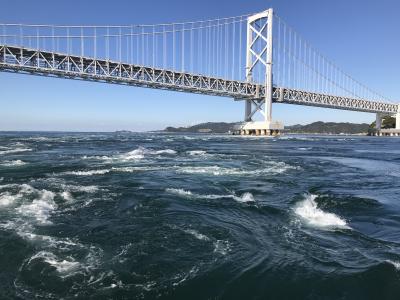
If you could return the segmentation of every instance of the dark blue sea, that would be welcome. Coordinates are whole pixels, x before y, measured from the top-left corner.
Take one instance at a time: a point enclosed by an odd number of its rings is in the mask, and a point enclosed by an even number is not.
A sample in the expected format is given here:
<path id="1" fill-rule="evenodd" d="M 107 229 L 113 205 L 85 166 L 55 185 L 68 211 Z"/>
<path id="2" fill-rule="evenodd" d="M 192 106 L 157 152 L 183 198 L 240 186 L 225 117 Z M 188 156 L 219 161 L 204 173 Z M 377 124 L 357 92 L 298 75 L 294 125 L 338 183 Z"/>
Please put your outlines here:
<path id="1" fill-rule="evenodd" d="M 279 138 L 149 133 L 0 133 L 0 299 L 400 299 L 400 139 L 356 136 L 283 136 Z"/>

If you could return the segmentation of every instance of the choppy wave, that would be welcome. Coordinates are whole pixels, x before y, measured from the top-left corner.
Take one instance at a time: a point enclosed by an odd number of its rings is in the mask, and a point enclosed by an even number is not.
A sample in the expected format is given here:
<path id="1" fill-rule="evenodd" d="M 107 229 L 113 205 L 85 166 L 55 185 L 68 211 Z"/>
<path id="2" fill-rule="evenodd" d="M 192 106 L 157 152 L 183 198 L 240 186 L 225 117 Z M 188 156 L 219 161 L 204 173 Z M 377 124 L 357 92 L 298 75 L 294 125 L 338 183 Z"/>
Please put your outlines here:
<path id="1" fill-rule="evenodd" d="M 186 273 L 176 275 L 173 279 L 179 279 L 179 281 L 175 282 L 172 283 L 173 286 L 177 286 L 181 284 L 190 279 L 195 277 L 199 270 L 199 267 L 195 266 L 194 266 Z"/>
<path id="2" fill-rule="evenodd" d="M 29 185 L 25 184 L 19 185 L 21 186 L 14 184 L 10 184 L 8 185 L 4 185 L 0 186 L 0 190 L 6 189 L 8 188 L 12 188 L 19 187 L 18 192 L 13 193 L 9 191 L 7 191 L 0 193 L 0 205 L 3 206 L 8 206 L 15 203 L 16 201 L 20 200 L 25 196 L 35 191 L 37 191 Z"/>
<path id="3" fill-rule="evenodd" d="M 210 238 L 203 234 L 193 229 L 187 229 L 183 231 L 185 232 L 192 235 L 193 236 L 197 239 L 199 240 L 208 241 L 210 240 Z"/>
<path id="4" fill-rule="evenodd" d="M 200 150 L 191 150 L 186 152 L 189 156 L 203 158 L 209 158 L 215 156 L 209 153 L 206 152 L 208 151 Z"/>
<path id="5" fill-rule="evenodd" d="M 82 159 L 87 160 L 112 160 L 112 157 L 105 155 L 99 156 L 101 155 L 90 156 L 84 155 L 82 158 Z"/>
<path id="6" fill-rule="evenodd" d="M 79 266 L 79 262 L 74 261 L 70 258 L 69 260 L 61 259 L 58 258 L 55 254 L 48 251 L 40 251 L 34 255 L 28 260 L 28 264 L 32 264 L 31 263 L 37 260 L 41 260 L 56 268 L 57 272 L 64 274 L 72 271 L 77 269 Z"/>
<path id="7" fill-rule="evenodd" d="M 229 198 L 233 199 L 238 202 L 244 203 L 255 202 L 254 198 L 252 194 L 248 192 L 243 193 L 240 197 L 234 194 L 226 194 L 222 195 L 214 194 L 204 194 L 206 195 L 194 193 L 190 191 L 182 189 L 172 188 L 167 188 L 166 191 L 167 192 L 171 194 L 175 194 L 181 196 L 190 198 L 207 199 L 218 199 Z"/>
<path id="8" fill-rule="evenodd" d="M 12 193 L 6 192 L 4 193 L 0 193 L 0 206 L 7 206 L 13 203 L 17 198 L 16 196 L 11 194 Z"/>
<path id="9" fill-rule="evenodd" d="M 79 272 L 86 278 L 85 282 L 92 280 L 100 280 L 93 270 L 96 269 L 101 260 L 99 258 L 102 252 L 100 248 L 90 245 L 85 245 L 69 238 L 60 238 L 36 233 L 37 227 L 45 225 L 47 227 L 51 225 L 50 217 L 54 213 L 59 210 L 59 206 L 55 203 L 56 192 L 42 189 L 38 189 L 27 184 L 10 184 L 1 186 L 9 191 L 0 193 L 0 208 L 6 210 L 10 213 L 15 213 L 14 217 L 0 222 L 0 227 L 4 230 L 12 231 L 32 245 L 36 251 L 30 258 L 26 259 L 20 267 L 20 271 L 34 277 L 43 279 L 54 275 L 63 278 L 73 275 Z M 73 201 L 70 192 L 66 191 L 59 194 L 67 201 Z M 86 187 L 78 186 L 75 190 L 87 190 Z M 89 186 L 89 192 L 94 188 Z M 22 280 L 18 276 L 17 281 Z"/>
<path id="10" fill-rule="evenodd" d="M 61 195 L 65 200 L 69 201 L 73 201 L 73 197 L 71 193 L 68 191 L 63 191 L 61 194 Z"/>
<path id="11" fill-rule="evenodd" d="M 56 195 L 54 192 L 43 189 L 44 190 L 38 190 L 27 184 L 23 184 L 18 187 L 18 190 L 14 192 L 7 191 L 0 193 L 0 206 L 15 206 L 15 212 L 22 216 L 30 218 L 41 224 L 49 224 L 51 223 L 48 219 L 53 211 L 57 208 L 54 198 Z"/>
<path id="12" fill-rule="evenodd" d="M 110 162 L 133 162 L 143 160 L 147 156 L 164 155 L 168 156 L 169 155 L 174 155 L 178 153 L 175 150 L 171 149 L 164 149 L 158 150 L 150 149 L 143 147 L 138 147 L 138 148 L 128 152 L 109 156 L 108 155 L 96 156 L 86 156 L 88 155 L 83 156 L 83 159 L 93 159 L 102 160 Z"/>
<path id="13" fill-rule="evenodd" d="M 117 172 L 124 172 L 131 173 L 143 171 L 156 171 L 161 169 L 159 167 L 143 166 L 137 166 L 135 167 L 114 167 L 113 166 L 112 171 Z"/>
<path id="14" fill-rule="evenodd" d="M 122 154 L 116 157 L 116 159 L 120 159 L 125 161 L 134 160 L 139 160 L 144 158 L 145 154 L 145 148 L 139 147 L 141 148 L 136 149 L 124 154 Z"/>
<path id="15" fill-rule="evenodd" d="M 386 262 L 392 265 L 398 270 L 400 270 L 400 261 L 386 260 Z"/>
<path id="16" fill-rule="evenodd" d="M 321 228 L 341 228 L 348 229 L 350 228 L 345 220 L 333 213 L 329 213 L 322 210 L 318 207 L 315 201 L 317 195 L 310 194 L 306 194 L 301 202 L 297 203 L 294 212 L 299 216 L 306 222 L 306 224 Z"/>
<path id="17" fill-rule="evenodd" d="M 260 168 L 253 170 L 235 168 L 231 167 L 232 168 L 226 167 L 221 167 L 216 165 L 212 166 L 176 166 L 178 173 L 195 174 L 205 174 L 217 176 L 232 175 L 240 176 L 241 175 L 259 175 L 278 174 L 283 173 L 289 170 L 298 170 L 299 168 L 295 166 L 292 166 L 283 162 L 269 162 L 270 166 Z"/>
<path id="18" fill-rule="evenodd" d="M 33 142 L 65 142 L 65 137 L 61 136 L 60 137 L 40 136 L 33 136 L 31 137 L 27 137 L 25 140 Z"/>
<path id="19" fill-rule="evenodd" d="M 99 175 L 103 175 L 110 172 L 110 170 L 108 169 L 101 169 L 99 170 L 94 170 L 82 171 L 84 170 L 78 171 L 69 171 L 64 173 L 65 175 L 69 175 L 86 176 Z"/>
<path id="20" fill-rule="evenodd" d="M 0 163 L 1 166 L 9 167 L 18 166 L 26 165 L 26 162 L 25 162 L 21 160 L 14 160 L 10 161 L 4 161 Z"/>
<path id="21" fill-rule="evenodd" d="M 59 191 L 59 190 L 64 191 L 71 193 L 87 193 L 92 194 L 102 189 L 99 186 L 95 185 L 81 185 L 74 182 L 74 183 L 64 180 L 66 179 L 58 176 L 54 176 L 56 177 L 50 177 L 34 181 L 33 182 L 46 185 L 52 189 Z M 60 173 L 63 174 L 65 173 Z M 0 188 L 1 190 L 1 185 Z"/>
<path id="22" fill-rule="evenodd" d="M 28 204 L 23 204 L 15 209 L 22 215 L 35 218 L 39 223 L 45 224 L 49 224 L 51 223 L 48 219 L 53 211 L 58 207 L 54 201 L 55 193 L 45 190 L 35 190 L 36 194 L 37 194 L 37 198 L 32 201 L 32 202 Z"/>
<path id="23" fill-rule="evenodd" d="M 97 186 L 91 185 L 93 186 L 85 186 L 75 185 L 71 185 L 67 187 L 70 191 L 79 192 L 94 193 L 98 191 L 99 189 L 99 187 Z"/>
<path id="24" fill-rule="evenodd" d="M 16 149 L 12 149 L 0 151 L 0 155 L 7 154 L 17 153 L 24 152 L 32 151 L 32 149 L 30 148 L 14 148 Z"/>
<path id="25" fill-rule="evenodd" d="M 231 250 L 231 245 L 229 241 L 225 240 L 216 240 L 214 244 L 214 253 L 217 253 L 221 255 L 227 255 Z"/>
<path id="26" fill-rule="evenodd" d="M 150 151 L 150 153 L 159 154 L 169 154 L 173 155 L 177 153 L 175 150 L 169 149 L 163 149 L 165 150 Z"/>

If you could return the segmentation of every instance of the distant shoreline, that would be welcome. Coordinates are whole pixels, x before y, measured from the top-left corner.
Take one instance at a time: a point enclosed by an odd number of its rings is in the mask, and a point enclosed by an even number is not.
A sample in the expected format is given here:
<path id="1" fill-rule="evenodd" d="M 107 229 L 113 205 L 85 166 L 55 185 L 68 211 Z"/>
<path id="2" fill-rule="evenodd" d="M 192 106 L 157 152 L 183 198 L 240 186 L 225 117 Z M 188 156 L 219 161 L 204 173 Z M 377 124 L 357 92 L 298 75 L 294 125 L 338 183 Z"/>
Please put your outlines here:
<path id="1" fill-rule="evenodd" d="M 186 127 L 175 127 L 169 126 L 164 129 L 147 131 L 115 130 L 117 131 L 59 131 L 15 130 L 0 130 L 0 133 L 7 134 L 19 133 L 24 134 L 46 133 L 53 134 L 74 134 L 85 133 L 124 134 L 130 134 L 134 133 L 138 134 L 153 133 L 168 133 L 205 134 L 229 134 L 235 130 L 235 126 L 241 125 L 241 122 L 234 122 L 230 123 L 222 122 L 208 122 Z M 286 126 L 283 132 L 286 135 L 324 135 L 328 136 L 333 135 L 341 135 L 366 136 L 371 129 L 371 125 L 364 123 L 360 124 L 354 123 L 346 123 L 324 122 L 319 121 L 304 125 L 296 125 Z"/>
<path id="2" fill-rule="evenodd" d="M 370 129 L 370 124 L 362 123 L 363 124 L 351 123 L 346 123 L 324 122 L 320 121 L 304 125 L 296 125 L 286 126 L 283 132 L 285 134 L 302 134 L 325 135 L 367 135 Z M 235 131 L 235 127 L 242 123 L 236 122 L 232 123 L 218 122 L 208 122 L 186 127 L 168 127 L 160 132 L 177 133 L 191 133 L 214 134 L 228 134 Z"/>

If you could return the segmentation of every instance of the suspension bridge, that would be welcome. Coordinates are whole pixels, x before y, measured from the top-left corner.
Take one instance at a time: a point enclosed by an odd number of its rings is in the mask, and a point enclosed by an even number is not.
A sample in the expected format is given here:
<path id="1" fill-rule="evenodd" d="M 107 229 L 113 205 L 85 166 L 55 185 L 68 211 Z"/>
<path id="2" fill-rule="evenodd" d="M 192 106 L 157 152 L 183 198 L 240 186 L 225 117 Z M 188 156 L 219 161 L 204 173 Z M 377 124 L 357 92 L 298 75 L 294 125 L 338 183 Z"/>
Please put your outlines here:
<path id="1" fill-rule="evenodd" d="M 272 119 L 272 103 L 285 103 L 375 113 L 378 133 L 384 116 L 396 116 L 396 128 L 392 133 L 400 136 L 400 106 L 353 78 L 324 56 L 274 12 L 270 9 L 259 13 L 233 17 L 192 22 L 144 25 L 102 26 L 30 24 L 0 24 L 0 71 L 66 78 L 204 94 L 232 98 L 236 101 L 244 101 L 244 122 L 238 129 L 239 134 L 278 135 L 284 128 L 283 124 Z"/>

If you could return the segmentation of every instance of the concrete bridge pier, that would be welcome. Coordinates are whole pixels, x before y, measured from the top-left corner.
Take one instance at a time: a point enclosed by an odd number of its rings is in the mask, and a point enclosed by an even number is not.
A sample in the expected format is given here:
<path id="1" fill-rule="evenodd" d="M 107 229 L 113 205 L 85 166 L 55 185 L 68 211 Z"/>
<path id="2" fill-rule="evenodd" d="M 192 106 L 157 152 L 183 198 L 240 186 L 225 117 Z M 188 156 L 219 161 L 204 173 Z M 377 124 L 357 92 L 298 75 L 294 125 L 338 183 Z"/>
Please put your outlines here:
<path id="1" fill-rule="evenodd" d="M 243 123 L 235 130 L 235 134 L 244 135 L 267 136 L 277 136 L 281 134 L 284 128 L 284 127 L 282 123 L 277 121 L 273 122 L 257 121 L 249 121 Z"/>
<path id="2" fill-rule="evenodd" d="M 376 132 L 372 135 L 379 136 L 400 136 L 400 105 L 398 105 L 397 112 L 395 115 L 391 114 L 387 114 L 377 113 L 376 116 L 376 127 L 375 125 Z M 395 128 L 383 129 L 382 128 L 382 120 L 385 115 L 390 115 L 394 117 L 395 119 Z"/>

